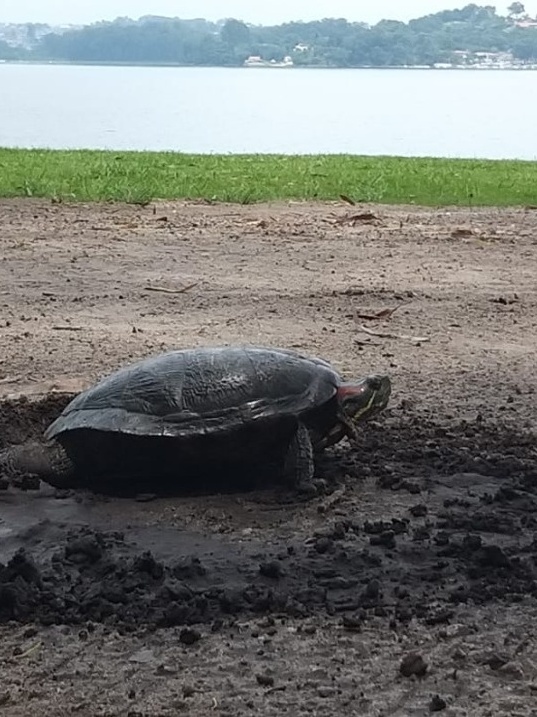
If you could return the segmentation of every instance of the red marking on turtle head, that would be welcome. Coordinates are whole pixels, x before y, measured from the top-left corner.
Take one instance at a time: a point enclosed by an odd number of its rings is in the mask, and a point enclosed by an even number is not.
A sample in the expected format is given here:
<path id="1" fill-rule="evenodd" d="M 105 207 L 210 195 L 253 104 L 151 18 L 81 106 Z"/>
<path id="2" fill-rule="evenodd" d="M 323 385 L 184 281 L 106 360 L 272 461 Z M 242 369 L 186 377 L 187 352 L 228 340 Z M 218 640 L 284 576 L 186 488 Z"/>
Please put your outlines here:
<path id="1" fill-rule="evenodd" d="M 367 385 L 363 383 L 359 384 L 346 383 L 339 386 L 337 390 L 337 394 L 340 399 L 343 399 L 347 397 L 359 395 L 363 393 L 367 389 Z"/>

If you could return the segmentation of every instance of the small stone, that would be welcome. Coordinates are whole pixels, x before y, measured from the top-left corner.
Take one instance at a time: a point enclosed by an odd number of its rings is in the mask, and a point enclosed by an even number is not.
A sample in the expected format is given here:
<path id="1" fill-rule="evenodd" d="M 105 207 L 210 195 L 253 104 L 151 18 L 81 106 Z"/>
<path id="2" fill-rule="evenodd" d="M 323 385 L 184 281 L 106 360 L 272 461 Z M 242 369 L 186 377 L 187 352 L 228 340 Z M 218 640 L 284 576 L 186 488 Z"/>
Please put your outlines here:
<path id="1" fill-rule="evenodd" d="M 155 658 L 154 652 L 150 649 L 141 649 L 133 654 L 129 659 L 129 662 L 133 663 L 142 664 L 149 664 L 153 662 Z"/>
<path id="2" fill-rule="evenodd" d="M 429 706 L 429 710 L 431 713 L 443 711 L 447 707 L 447 703 L 444 699 L 437 695 L 435 695 L 431 700 Z"/>
<path id="3" fill-rule="evenodd" d="M 460 647 L 456 647 L 451 655 L 454 661 L 461 662 L 465 661 L 467 659 L 467 655 L 465 651 Z"/>
<path id="4" fill-rule="evenodd" d="M 360 631 L 363 625 L 363 621 L 360 617 L 352 616 L 344 616 L 342 619 L 342 623 L 344 628 L 349 631 L 355 632 Z"/>
<path id="5" fill-rule="evenodd" d="M 500 674 L 515 680 L 522 680 L 524 677 L 524 671 L 520 663 L 514 661 L 510 661 L 498 668 L 497 672 Z"/>
<path id="6" fill-rule="evenodd" d="M 187 698 L 193 696 L 196 692 L 195 688 L 191 685 L 184 685 L 182 688 L 182 692 L 183 696 Z"/>
<path id="7" fill-rule="evenodd" d="M 410 653 L 404 657 L 400 665 L 399 672 L 405 677 L 412 677 L 410 676 L 422 677 L 427 673 L 428 666 L 422 656 L 416 653 Z"/>
<path id="8" fill-rule="evenodd" d="M 380 592 L 380 583 L 377 579 L 373 579 L 368 582 L 365 591 L 365 597 L 369 599 L 378 599 Z"/>
<path id="9" fill-rule="evenodd" d="M 314 546 L 316 551 L 321 554 L 328 552 L 333 546 L 333 542 L 330 538 L 326 537 L 319 537 L 315 542 Z"/>
<path id="10" fill-rule="evenodd" d="M 259 571 L 262 576 L 273 579 L 279 579 L 283 574 L 283 569 L 281 564 L 277 561 L 271 561 L 269 562 L 261 563 L 259 567 Z"/>
<path id="11" fill-rule="evenodd" d="M 181 630 L 179 635 L 179 639 L 182 644 L 190 646 L 194 644 L 201 639 L 201 634 L 198 630 L 191 628 L 185 628 Z"/>
<path id="12" fill-rule="evenodd" d="M 492 653 L 485 656 L 486 657 L 482 660 L 483 664 L 488 665 L 491 669 L 495 671 L 499 669 L 509 662 L 509 658 L 506 656 L 500 655 L 496 653 Z"/>
<path id="13" fill-rule="evenodd" d="M 426 505 L 422 504 L 418 504 L 413 506 L 409 509 L 409 511 L 413 517 L 423 517 L 427 515 L 427 509 Z"/>
<path id="14" fill-rule="evenodd" d="M 396 547 L 396 543 L 395 532 L 392 530 L 383 531 L 380 535 L 372 535 L 370 539 L 370 545 L 376 545 L 381 546 L 389 549 L 393 549 Z"/>
<path id="15" fill-rule="evenodd" d="M 258 674 L 257 673 L 256 678 L 258 684 L 264 687 L 272 687 L 274 684 L 274 679 L 272 676 L 265 674 Z"/>
<path id="16" fill-rule="evenodd" d="M 328 686 L 321 686 L 317 689 L 317 693 L 319 697 L 324 698 L 328 698 L 334 695 L 336 691 L 334 687 Z"/>
<path id="17" fill-rule="evenodd" d="M 473 626 L 460 623 L 453 623 L 444 627 L 440 630 L 439 635 L 443 639 L 451 639 L 459 637 L 465 637 L 474 633 L 475 629 Z"/>
<path id="18" fill-rule="evenodd" d="M 177 674 L 177 670 L 164 664 L 160 664 L 155 671 L 155 674 L 159 676 L 170 676 L 175 675 Z"/>
<path id="19" fill-rule="evenodd" d="M 469 551 L 475 551 L 480 549 L 482 545 L 482 538 L 478 535 L 466 535 L 462 542 L 464 548 Z"/>

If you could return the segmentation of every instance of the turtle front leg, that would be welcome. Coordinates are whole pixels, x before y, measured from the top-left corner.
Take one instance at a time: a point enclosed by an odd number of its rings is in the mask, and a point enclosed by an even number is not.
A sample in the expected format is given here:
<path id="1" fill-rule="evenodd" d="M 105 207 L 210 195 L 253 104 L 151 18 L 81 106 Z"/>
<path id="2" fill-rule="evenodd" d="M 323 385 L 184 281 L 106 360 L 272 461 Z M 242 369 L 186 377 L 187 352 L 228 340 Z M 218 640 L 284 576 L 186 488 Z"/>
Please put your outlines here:
<path id="1" fill-rule="evenodd" d="M 314 473 L 314 452 L 311 437 L 309 431 L 303 423 L 299 422 L 295 433 L 292 438 L 285 458 L 284 473 L 286 481 L 300 492 L 310 495 L 316 494 L 319 491 L 313 479 Z"/>

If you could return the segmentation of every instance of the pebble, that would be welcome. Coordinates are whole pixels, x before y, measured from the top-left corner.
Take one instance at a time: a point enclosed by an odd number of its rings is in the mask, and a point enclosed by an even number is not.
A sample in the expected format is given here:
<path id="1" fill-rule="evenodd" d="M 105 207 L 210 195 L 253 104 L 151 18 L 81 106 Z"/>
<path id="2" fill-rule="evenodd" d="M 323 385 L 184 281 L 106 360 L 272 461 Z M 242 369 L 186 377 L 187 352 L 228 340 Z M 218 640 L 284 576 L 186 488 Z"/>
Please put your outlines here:
<path id="1" fill-rule="evenodd" d="M 129 662 L 133 663 L 144 664 L 148 664 L 154 662 L 155 656 L 153 650 L 149 649 L 141 649 L 135 653 L 129 658 Z"/>
<path id="2" fill-rule="evenodd" d="M 330 538 L 326 537 L 319 537 L 315 542 L 314 546 L 316 551 L 321 554 L 325 553 L 333 547 L 333 542 Z"/>
<path id="3" fill-rule="evenodd" d="M 520 663 L 514 661 L 510 661 L 498 668 L 497 672 L 500 674 L 515 680 L 520 680 L 524 679 L 524 671 Z"/>
<path id="4" fill-rule="evenodd" d="M 405 656 L 401 662 L 399 670 L 404 677 L 412 677 L 410 676 L 422 677 L 426 674 L 428 667 L 427 663 L 421 655 L 416 653 L 410 653 Z"/>
<path id="5" fill-rule="evenodd" d="M 435 695 L 431 700 L 429 706 L 429 710 L 431 713 L 443 711 L 447 706 L 446 701 L 438 695 Z"/>
<path id="6" fill-rule="evenodd" d="M 191 628 L 185 628 L 181 630 L 179 635 L 179 639 L 182 644 L 190 646 L 194 644 L 201 639 L 201 634 L 198 630 Z"/>
<path id="7" fill-rule="evenodd" d="M 331 697 L 336 693 L 336 689 L 330 686 L 321 686 L 317 689 L 317 693 L 319 697 L 323 698 L 327 698 Z"/>
<path id="8" fill-rule="evenodd" d="M 409 510 L 409 511 L 413 517 L 423 517 L 427 515 L 427 506 L 423 504 L 419 504 L 412 506 Z"/>
<path id="9" fill-rule="evenodd" d="M 261 563 L 259 567 L 259 572 L 262 576 L 273 579 L 279 579 L 283 574 L 283 569 L 281 564 L 277 561 L 271 561 L 269 562 Z"/>

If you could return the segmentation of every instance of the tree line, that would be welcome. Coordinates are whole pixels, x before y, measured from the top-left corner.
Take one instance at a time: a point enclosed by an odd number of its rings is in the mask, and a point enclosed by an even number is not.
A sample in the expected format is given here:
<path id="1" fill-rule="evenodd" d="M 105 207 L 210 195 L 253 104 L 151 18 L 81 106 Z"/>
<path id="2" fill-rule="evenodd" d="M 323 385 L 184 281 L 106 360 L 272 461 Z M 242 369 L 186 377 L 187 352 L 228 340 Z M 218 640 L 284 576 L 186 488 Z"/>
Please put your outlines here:
<path id="1" fill-rule="evenodd" d="M 29 50 L 0 41 L 0 59 L 116 63 L 173 64 L 191 66 L 242 66 L 247 58 L 255 56 L 269 62 L 291 57 L 295 66 L 326 67 L 340 67 L 432 65 L 453 62 L 457 52 L 509 52 L 520 61 L 537 61 L 537 27 L 532 27 L 525 13 L 523 3 L 512 3 L 507 16 L 500 16 L 494 7 L 470 4 L 460 10 L 447 10 L 405 22 L 384 20 L 372 26 L 343 19 L 325 19 L 313 22 L 291 22 L 276 26 L 255 26 L 231 18 L 217 23 L 202 20 L 184 20 L 148 16 L 136 21 L 124 18 L 43 36 Z"/>

